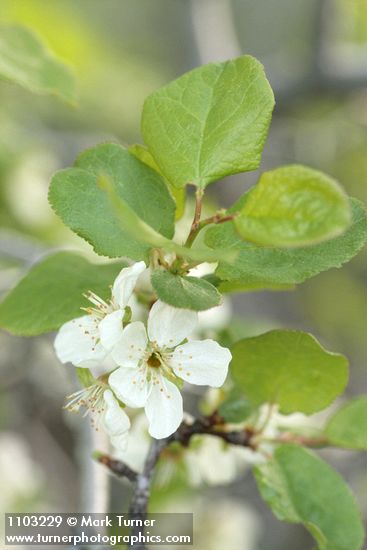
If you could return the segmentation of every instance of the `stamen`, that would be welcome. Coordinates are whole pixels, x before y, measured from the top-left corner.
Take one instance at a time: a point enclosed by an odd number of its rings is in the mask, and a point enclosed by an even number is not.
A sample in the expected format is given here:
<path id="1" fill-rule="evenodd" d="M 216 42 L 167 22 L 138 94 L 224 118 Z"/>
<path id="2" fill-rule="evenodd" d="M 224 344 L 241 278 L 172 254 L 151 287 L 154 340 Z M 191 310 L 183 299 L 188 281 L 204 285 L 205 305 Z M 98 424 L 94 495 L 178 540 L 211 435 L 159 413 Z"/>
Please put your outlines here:
<path id="1" fill-rule="evenodd" d="M 92 291 L 87 292 L 82 295 L 96 307 L 86 307 L 88 308 L 82 307 L 81 309 L 85 311 L 89 314 L 95 315 L 99 317 L 104 316 L 108 313 L 114 309 L 109 305 L 101 298 Z"/>
<path id="2" fill-rule="evenodd" d="M 105 404 L 103 395 L 106 388 L 105 384 L 101 383 L 97 383 L 92 385 L 67 396 L 68 401 L 64 407 L 64 409 L 71 411 L 69 412 L 81 413 L 83 417 L 90 415 L 91 417 L 91 424 L 97 431 L 102 416 L 105 410 Z"/>

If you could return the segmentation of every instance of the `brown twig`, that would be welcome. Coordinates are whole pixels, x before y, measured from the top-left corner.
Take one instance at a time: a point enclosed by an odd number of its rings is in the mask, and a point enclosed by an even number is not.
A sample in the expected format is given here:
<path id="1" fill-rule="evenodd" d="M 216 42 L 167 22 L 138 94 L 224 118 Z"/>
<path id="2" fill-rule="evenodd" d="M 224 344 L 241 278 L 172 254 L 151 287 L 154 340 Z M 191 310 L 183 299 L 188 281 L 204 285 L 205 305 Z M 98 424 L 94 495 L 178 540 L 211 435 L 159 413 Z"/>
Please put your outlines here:
<path id="1" fill-rule="evenodd" d="M 135 482 L 138 474 L 128 466 L 121 461 L 114 459 L 107 455 L 98 452 L 94 453 L 94 458 L 100 463 L 104 465 L 113 473 L 118 477 L 122 477 L 127 479 L 131 482 Z"/>
<path id="2" fill-rule="evenodd" d="M 252 447 L 251 439 L 254 432 L 247 428 L 243 430 L 227 431 L 224 428 L 224 421 L 216 412 L 210 416 L 196 419 L 192 424 L 185 422 L 182 423 L 176 432 L 166 439 L 167 445 L 173 442 L 177 442 L 186 447 L 188 446 L 192 437 L 196 435 L 212 435 L 220 438 L 230 444 L 248 447 Z"/>
<path id="3" fill-rule="evenodd" d="M 143 472 L 137 475 L 133 494 L 129 509 L 132 519 L 145 520 L 148 509 L 148 505 L 152 480 L 154 475 L 156 465 L 159 459 L 160 454 L 167 445 L 167 439 L 160 440 L 153 440 L 144 464 Z M 144 533 L 144 526 L 134 523 L 131 531 L 131 535 L 141 537 Z M 127 547 L 136 550 L 147 550 L 146 544 L 142 543 L 137 546 L 134 542 Z"/>
<path id="4" fill-rule="evenodd" d="M 252 428 L 228 431 L 224 421 L 215 411 L 212 415 L 195 419 L 193 423 L 183 422 L 177 430 L 167 438 L 153 441 L 150 448 L 141 474 L 137 474 L 122 462 L 112 459 L 106 455 L 96 453 L 97 460 L 108 467 L 117 477 L 125 477 L 135 484 L 129 512 L 135 519 L 145 519 L 147 513 L 151 487 L 156 465 L 163 450 L 173 442 L 177 442 L 185 447 L 189 445 L 191 438 L 197 435 L 210 435 L 221 438 L 226 443 L 256 450 L 259 444 L 258 436 L 259 432 Z M 275 443 L 287 443 L 292 442 L 311 447 L 317 447 L 328 444 L 324 438 L 309 438 L 290 433 L 285 433 L 275 439 L 271 440 Z M 131 534 L 137 536 L 144 534 L 144 527 L 134 526 Z M 137 550 L 148 550 L 144 543 L 138 546 L 134 545 L 127 548 Z"/>

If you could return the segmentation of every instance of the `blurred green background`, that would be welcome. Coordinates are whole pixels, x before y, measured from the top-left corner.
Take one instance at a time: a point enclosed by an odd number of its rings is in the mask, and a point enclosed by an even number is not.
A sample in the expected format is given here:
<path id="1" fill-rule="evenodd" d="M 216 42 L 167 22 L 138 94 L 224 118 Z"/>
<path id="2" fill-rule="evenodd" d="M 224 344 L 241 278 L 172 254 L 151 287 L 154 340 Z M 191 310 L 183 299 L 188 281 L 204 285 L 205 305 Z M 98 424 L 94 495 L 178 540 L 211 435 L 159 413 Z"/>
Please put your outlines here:
<path id="1" fill-rule="evenodd" d="M 35 96 L 9 83 L 0 82 L 0 292 L 6 292 L 35 260 L 49 250 L 59 248 L 82 249 L 93 257 L 90 247 L 71 233 L 54 215 L 47 202 L 48 183 L 54 171 L 70 164 L 80 150 L 105 140 L 115 140 L 124 144 L 142 141 L 138 132 L 143 99 L 153 90 L 199 64 L 249 53 L 259 58 L 264 65 L 278 101 L 263 158 L 261 170 L 299 161 L 330 173 L 344 185 L 348 193 L 367 203 L 367 0 L 129 0 L 1 0 L 0 20 L 22 23 L 36 30 L 55 53 L 75 67 L 80 97 L 79 106 L 74 109 L 53 98 Z M 88 423 L 63 411 L 64 395 L 76 390 L 73 369 L 59 365 L 52 351 L 52 334 L 28 341 L 1 333 L 0 386 L 0 511 L 125 511 L 130 487 L 109 478 L 103 468 L 88 459 L 93 448 L 107 448 L 101 436 L 90 431 Z M 313 331 L 330 349 L 348 354 L 352 365 L 348 395 L 367 393 L 367 355 L 366 334 L 367 284 L 366 252 L 362 253 L 341 270 L 333 270 L 308 281 L 293 292 L 247 294 L 236 298 L 233 308 L 234 317 L 243 319 L 246 335 L 270 327 L 288 326 Z M 155 489 L 154 500 L 156 509 L 174 511 L 193 510 L 197 519 L 196 549 L 222 550 L 223 546 L 244 550 L 312 549 L 312 541 L 301 527 L 279 524 L 262 503 L 246 467 L 229 487 L 186 488 L 181 475 Z M 323 455 L 348 478 L 367 519 L 367 459 L 360 453 L 328 451 Z M 258 177 L 255 173 L 230 177 L 209 187 L 208 193 L 215 202 L 227 207 Z M 112 498 L 107 504 L 107 485 L 112 483 Z"/>

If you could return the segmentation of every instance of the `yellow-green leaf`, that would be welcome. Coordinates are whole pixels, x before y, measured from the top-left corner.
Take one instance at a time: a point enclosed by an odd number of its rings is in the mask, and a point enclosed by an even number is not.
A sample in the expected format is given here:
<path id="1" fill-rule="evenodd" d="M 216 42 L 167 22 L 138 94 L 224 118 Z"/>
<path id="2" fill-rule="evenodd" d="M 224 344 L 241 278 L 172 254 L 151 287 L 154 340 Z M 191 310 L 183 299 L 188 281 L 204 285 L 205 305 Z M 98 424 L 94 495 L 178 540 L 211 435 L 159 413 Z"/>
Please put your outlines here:
<path id="1" fill-rule="evenodd" d="M 367 240 L 367 218 L 365 209 L 362 203 L 356 199 L 349 199 L 352 212 L 352 224 L 342 235 L 322 243 L 306 247 L 288 249 L 259 246 L 243 241 L 235 230 L 233 222 L 228 222 L 209 229 L 206 233 L 205 238 L 206 244 L 219 252 L 223 251 L 234 250 L 238 252 L 238 257 L 232 262 L 221 260 L 216 271 L 217 276 L 224 281 L 232 281 L 237 285 L 247 287 L 272 288 L 276 285 L 292 285 L 301 283 L 323 271 L 333 268 L 338 268 L 353 258 L 360 250 Z M 242 206 L 244 197 L 230 209 L 236 211 Z"/>
<path id="2" fill-rule="evenodd" d="M 1 23 L 0 28 L 0 76 L 8 80 L 16 83 L 33 92 L 41 94 L 54 94 L 71 103 L 76 103 L 76 85 L 74 75 L 70 67 L 53 55 L 42 42 L 36 33 L 22 25 Z"/>
<path id="3" fill-rule="evenodd" d="M 344 192 L 337 182 L 330 177 L 318 171 L 300 165 L 292 165 L 278 168 L 262 174 L 258 183 L 247 195 L 239 214 L 235 219 L 235 227 L 243 239 L 261 245 L 283 247 L 296 247 L 314 244 L 340 235 L 347 229 L 351 222 L 351 211 L 348 199 Z"/>

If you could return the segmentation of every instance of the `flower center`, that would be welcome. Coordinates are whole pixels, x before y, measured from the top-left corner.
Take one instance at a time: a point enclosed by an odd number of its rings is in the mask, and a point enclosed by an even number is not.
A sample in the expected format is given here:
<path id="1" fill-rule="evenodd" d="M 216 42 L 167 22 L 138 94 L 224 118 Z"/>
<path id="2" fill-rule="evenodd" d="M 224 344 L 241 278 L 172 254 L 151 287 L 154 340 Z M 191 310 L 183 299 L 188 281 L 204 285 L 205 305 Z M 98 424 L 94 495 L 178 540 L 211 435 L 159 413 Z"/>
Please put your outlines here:
<path id="1" fill-rule="evenodd" d="M 154 368 L 159 368 L 161 365 L 161 360 L 158 354 L 154 352 L 150 355 L 150 356 L 147 361 L 148 366 Z"/>

